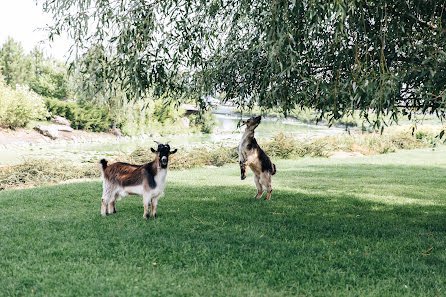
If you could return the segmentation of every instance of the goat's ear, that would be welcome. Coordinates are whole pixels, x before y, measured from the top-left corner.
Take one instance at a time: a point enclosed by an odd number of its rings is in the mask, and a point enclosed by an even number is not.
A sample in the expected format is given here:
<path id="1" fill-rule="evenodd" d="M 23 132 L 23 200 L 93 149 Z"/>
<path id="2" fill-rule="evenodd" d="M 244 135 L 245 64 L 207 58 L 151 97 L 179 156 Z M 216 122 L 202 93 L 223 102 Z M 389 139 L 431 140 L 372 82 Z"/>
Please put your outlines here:
<path id="1" fill-rule="evenodd" d="M 151 150 L 153 153 L 157 153 L 156 152 L 152 147 Z"/>
<path id="2" fill-rule="evenodd" d="M 170 151 L 170 154 L 175 154 L 177 151 L 177 149 L 176 149 L 172 151 Z"/>

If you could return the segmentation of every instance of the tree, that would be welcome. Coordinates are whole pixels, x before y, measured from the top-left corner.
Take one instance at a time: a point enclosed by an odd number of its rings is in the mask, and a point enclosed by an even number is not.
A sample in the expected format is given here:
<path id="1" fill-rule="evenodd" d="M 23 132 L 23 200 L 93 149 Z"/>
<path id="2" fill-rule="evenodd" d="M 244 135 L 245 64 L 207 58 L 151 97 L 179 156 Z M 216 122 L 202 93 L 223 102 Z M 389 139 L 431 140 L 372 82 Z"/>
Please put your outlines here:
<path id="1" fill-rule="evenodd" d="M 30 72 L 30 62 L 24 53 L 23 48 L 20 43 L 15 41 L 10 37 L 9 37 L 5 43 L 1 46 L 0 51 L 0 72 L 4 78 L 6 83 L 11 86 L 15 88 L 16 84 L 26 84 L 29 78 Z"/>
<path id="2" fill-rule="evenodd" d="M 29 87 L 39 94 L 48 97 L 52 97 L 60 99 L 66 99 L 70 93 L 69 80 L 67 72 L 67 68 L 64 64 L 53 59 L 45 56 L 43 52 L 36 46 L 29 55 L 32 62 L 32 71 L 31 78 L 29 81 Z"/>
<path id="3" fill-rule="evenodd" d="M 44 0 L 44 10 L 52 13 L 55 21 L 51 34 L 67 31 L 75 42 L 77 54 L 86 52 L 91 45 L 102 46 L 104 54 L 94 62 L 101 65 L 90 76 L 100 89 L 117 85 L 133 98 L 141 97 L 146 90 L 154 86 L 159 93 L 167 91 L 193 95 L 203 104 L 203 95 L 219 92 L 236 101 L 238 105 L 249 108 L 256 104 L 264 108 L 280 107 L 284 114 L 296 107 L 309 107 L 321 111 L 321 115 L 333 120 L 359 110 L 366 119 L 371 111 L 375 114 L 374 125 L 381 126 L 384 115 L 390 115 L 393 121 L 401 114 L 434 113 L 441 119 L 445 118 L 446 87 L 446 27 L 445 1 L 429 0 L 364 1 L 354 0 L 328 1 L 302 0 L 243 0 L 239 1 L 219 0 L 175 0 L 171 1 L 145 0 L 134 1 Z"/>
<path id="4" fill-rule="evenodd" d="M 17 85 L 27 85 L 34 91 L 40 95 L 62 99 L 67 98 L 70 92 L 69 79 L 67 73 L 67 68 L 64 64 L 46 56 L 37 46 L 29 54 L 25 54 L 23 49 L 20 43 L 15 41 L 9 37 L 6 42 L 0 47 L 0 73 L 4 78 L 6 83 L 14 88 Z"/>

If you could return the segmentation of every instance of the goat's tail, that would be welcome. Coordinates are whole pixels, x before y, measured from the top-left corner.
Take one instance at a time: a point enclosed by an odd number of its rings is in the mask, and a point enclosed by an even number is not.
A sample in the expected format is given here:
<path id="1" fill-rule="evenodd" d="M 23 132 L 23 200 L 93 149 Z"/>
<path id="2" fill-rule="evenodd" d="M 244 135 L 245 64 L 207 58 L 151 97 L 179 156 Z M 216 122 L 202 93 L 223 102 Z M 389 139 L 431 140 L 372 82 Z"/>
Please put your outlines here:
<path id="1" fill-rule="evenodd" d="M 107 167 L 108 162 L 104 159 L 101 159 L 100 162 L 102 166 L 102 170 L 105 170 Z"/>
<path id="2" fill-rule="evenodd" d="M 271 175 L 277 174 L 276 173 L 276 165 L 274 164 L 272 164 L 272 170 Z"/>

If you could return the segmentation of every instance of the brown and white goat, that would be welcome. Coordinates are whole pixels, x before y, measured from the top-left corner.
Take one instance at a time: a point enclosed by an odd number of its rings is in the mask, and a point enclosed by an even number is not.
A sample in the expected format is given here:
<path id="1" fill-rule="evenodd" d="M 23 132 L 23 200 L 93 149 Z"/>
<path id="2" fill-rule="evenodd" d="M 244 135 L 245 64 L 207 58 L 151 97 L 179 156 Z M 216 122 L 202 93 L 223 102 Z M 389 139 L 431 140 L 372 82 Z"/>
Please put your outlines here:
<path id="1" fill-rule="evenodd" d="M 245 131 L 238 149 L 239 157 L 239 163 L 241 171 L 241 178 L 243 181 L 246 177 L 246 167 L 249 166 L 254 174 L 254 181 L 257 189 L 257 193 L 255 197 L 257 199 L 261 198 L 264 192 L 263 188 L 266 188 L 267 192 L 266 200 L 270 200 L 272 191 L 271 178 L 276 172 L 276 166 L 272 163 L 270 159 L 260 147 L 254 137 L 254 131 L 261 121 L 261 116 L 251 118 L 243 123 L 246 127 Z"/>
<path id="2" fill-rule="evenodd" d="M 116 200 L 120 200 L 122 196 L 133 195 L 141 195 L 143 199 L 144 209 L 143 217 L 148 219 L 149 213 L 149 206 L 151 206 L 150 216 L 155 218 L 158 199 L 163 196 L 166 183 L 166 179 L 169 155 L 176 153 L 178 150 L 170 151 L 170 147 L 167 143 L 165 144 L 158 143 L 158 147 L 156 151 L 151 147 L 151 151 L 156 154 L 155 159 L 151 162 L 141 165 L 137 165 L 119 162 L 107 166 L 107 160 L 103 159 L 99 162 L 102 164 L 103 188 L 101 214 L 107 216 L 107 204 L 108 206 L 108 213 L 116 213 L 115 204 Z"/>

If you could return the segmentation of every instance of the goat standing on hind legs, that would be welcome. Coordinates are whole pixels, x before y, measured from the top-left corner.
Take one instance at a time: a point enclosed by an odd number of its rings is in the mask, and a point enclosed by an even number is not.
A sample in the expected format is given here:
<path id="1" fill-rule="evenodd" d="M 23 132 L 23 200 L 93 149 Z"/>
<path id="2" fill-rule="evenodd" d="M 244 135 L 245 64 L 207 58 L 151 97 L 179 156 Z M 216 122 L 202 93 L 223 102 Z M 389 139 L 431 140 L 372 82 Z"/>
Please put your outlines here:
<path id="1" fill-rule="evenodd" d="M 249 166 L 254 174 L 254 180 L 257 190 L 257 194 L 254 198 L 258 199 L 262 197 L 264 190 L 262 189 L 266 187 L 267 193 L 265 200 L 270 200 L 272 191 L 271 178 L 276 172 L 276 166 L 272 163 L 270 159 L 260 147 L 254 137 L 254 131 L 261 121 L 261 116 L 252 118 L 242 123 L 247 126 L 238 149 L 239 157 L 239 163 L 241 171 L 241 178 L 243 181 L 246 177 L 246 167 Z"/>
<path id="2" fill-rule="evenodd" d="M 158 199 L 163 195 L 166 184 L 166 179 L 169 155 L 176 153 L 178 150 L 170 151 L 169 143 L 163 144 L 157 142 L 158 146 L 156 151 L 151 147 L 151 151 L 156 154 L 155 159 L 151 162 L 141 165 L 137 165 L 120 162 L 108 165 L 106 160 L 102 159 L 100 162 L 102 165 L 103 187 L 101 215 L 107 216 L 107 204 L 108 206 L 108 213 L 116 213 L 115 204 L 115 200 L 120 200 L 122 196 L 133 195 L 140 195 L 143 197 L 144 211 L 143 218 L 149 218 L 149 207 L 151 205 L 150 216 L 155 218 Z"/>

